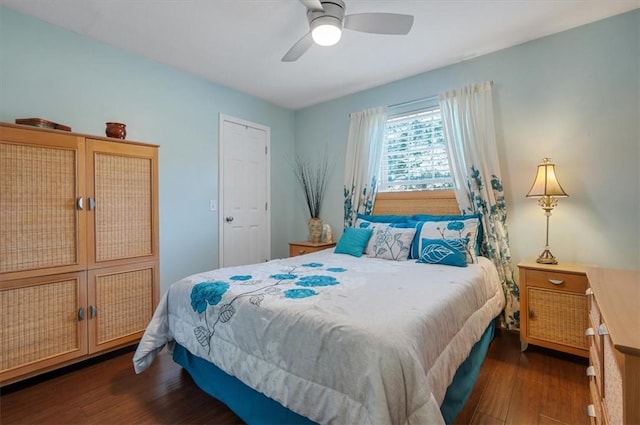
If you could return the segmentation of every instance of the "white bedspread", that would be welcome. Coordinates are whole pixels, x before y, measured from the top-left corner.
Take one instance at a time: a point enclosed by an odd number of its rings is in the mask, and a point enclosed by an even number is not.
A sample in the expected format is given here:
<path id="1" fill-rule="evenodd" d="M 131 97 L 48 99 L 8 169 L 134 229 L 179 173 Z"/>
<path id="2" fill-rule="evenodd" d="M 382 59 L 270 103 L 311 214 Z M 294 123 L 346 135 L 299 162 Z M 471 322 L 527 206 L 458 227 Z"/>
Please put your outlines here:
<path id="1" fill-rule="evenodd" d="M 504 297 L 494 265 L 485 258 L 465 268 L 355 257 L 326 250 L 303 256 L 271 261 L 263 264 L 222 269 L 190 276 L 171 286 L 162 298 L 134 356 L 134 366 L 137 374 L 146 369 L 164 346 L 174 340 L 196 355 L 213 363 L 226 372 L 290 409 L 319 423 L 336 424 L 443 424 L 439 407 L 455 372 L 492 319 L 499 314 L 504 305 Z"/>

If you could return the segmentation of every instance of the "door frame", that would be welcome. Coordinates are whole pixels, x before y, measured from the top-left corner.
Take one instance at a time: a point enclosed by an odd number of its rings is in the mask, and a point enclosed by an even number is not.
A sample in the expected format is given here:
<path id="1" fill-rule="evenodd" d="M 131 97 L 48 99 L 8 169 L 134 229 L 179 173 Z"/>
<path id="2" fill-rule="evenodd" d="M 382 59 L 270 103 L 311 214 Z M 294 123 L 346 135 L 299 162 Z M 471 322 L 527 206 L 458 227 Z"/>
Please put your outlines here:
<path id="1" fill-rule="evenodd" d="M 270 127 L 259 124 L 225 114 L 219 113 L 219 139 L 218 162 L 218 263 L 218 267 L 222 267 L 224 263 L 224 198 L 223 193 L 224 183 L 224 165 L 223 161 L 224 155 L 224 122 L 229 122 L 247 127 L 251 127 L 265 132 L 266 138 L 265 170 L 266 176 L 266 189 L 265 198 L 267 203 L 266 214 L 266 232 L 265 236 L 267 247 L 267 258 L 271 260 L 271 187 L 270 183 L 271 171 L 271 163 L 270 159 L 271 149 Z"/>

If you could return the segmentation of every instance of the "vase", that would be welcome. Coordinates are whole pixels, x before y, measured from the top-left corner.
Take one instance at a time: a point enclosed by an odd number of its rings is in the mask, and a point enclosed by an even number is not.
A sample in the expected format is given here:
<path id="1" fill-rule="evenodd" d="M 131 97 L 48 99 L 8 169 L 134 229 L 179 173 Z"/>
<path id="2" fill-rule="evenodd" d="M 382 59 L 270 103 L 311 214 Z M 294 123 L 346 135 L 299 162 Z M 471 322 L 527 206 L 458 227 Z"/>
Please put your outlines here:
<path id="1" fill-rule="evenodd" d="M 123 139 L 125 139 L 126 135 L 126 125 L 122 123 L 110 122 L 106 122 L 106 128 L 105 132 L 108 137 Z"/>
<path id="2" fill-rule="evenodd" d="M 309 238 L 311 242 L 316 243 L 320 243 L 322 235 L 323 227 L 323 222 L 321 218 L 313 217 L 308 220 L 308 224 Z"/>

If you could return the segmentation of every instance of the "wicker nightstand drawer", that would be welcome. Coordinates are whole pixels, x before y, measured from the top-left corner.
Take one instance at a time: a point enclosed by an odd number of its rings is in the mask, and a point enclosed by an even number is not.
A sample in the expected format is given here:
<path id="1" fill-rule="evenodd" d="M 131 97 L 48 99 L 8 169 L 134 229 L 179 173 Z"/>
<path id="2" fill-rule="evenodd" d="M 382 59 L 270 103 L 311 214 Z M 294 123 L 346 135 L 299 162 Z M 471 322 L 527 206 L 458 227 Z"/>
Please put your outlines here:
<path id="1" fill-rule="evenodd" d="M 584 294 L 588 286 L 588 281 L 586 275 L 573 274 L 560 271 L 548 271 L 525 269 L 527 286 L 533 286 L 550 289 L 563 289 L 561 290 Z"/>

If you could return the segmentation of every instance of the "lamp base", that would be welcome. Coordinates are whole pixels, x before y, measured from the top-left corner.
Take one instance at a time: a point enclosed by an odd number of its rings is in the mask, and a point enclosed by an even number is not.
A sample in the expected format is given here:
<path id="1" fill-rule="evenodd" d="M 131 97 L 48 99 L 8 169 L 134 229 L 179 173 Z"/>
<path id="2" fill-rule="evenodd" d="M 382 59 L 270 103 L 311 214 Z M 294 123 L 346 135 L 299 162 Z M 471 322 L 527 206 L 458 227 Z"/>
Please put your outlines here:
<path id="1" fill-rule="evenodd" d="M 558 262 L 548 248 L 542 252 L 536 260 L 537 263 L 546 264 L 557 264 Z"/>

